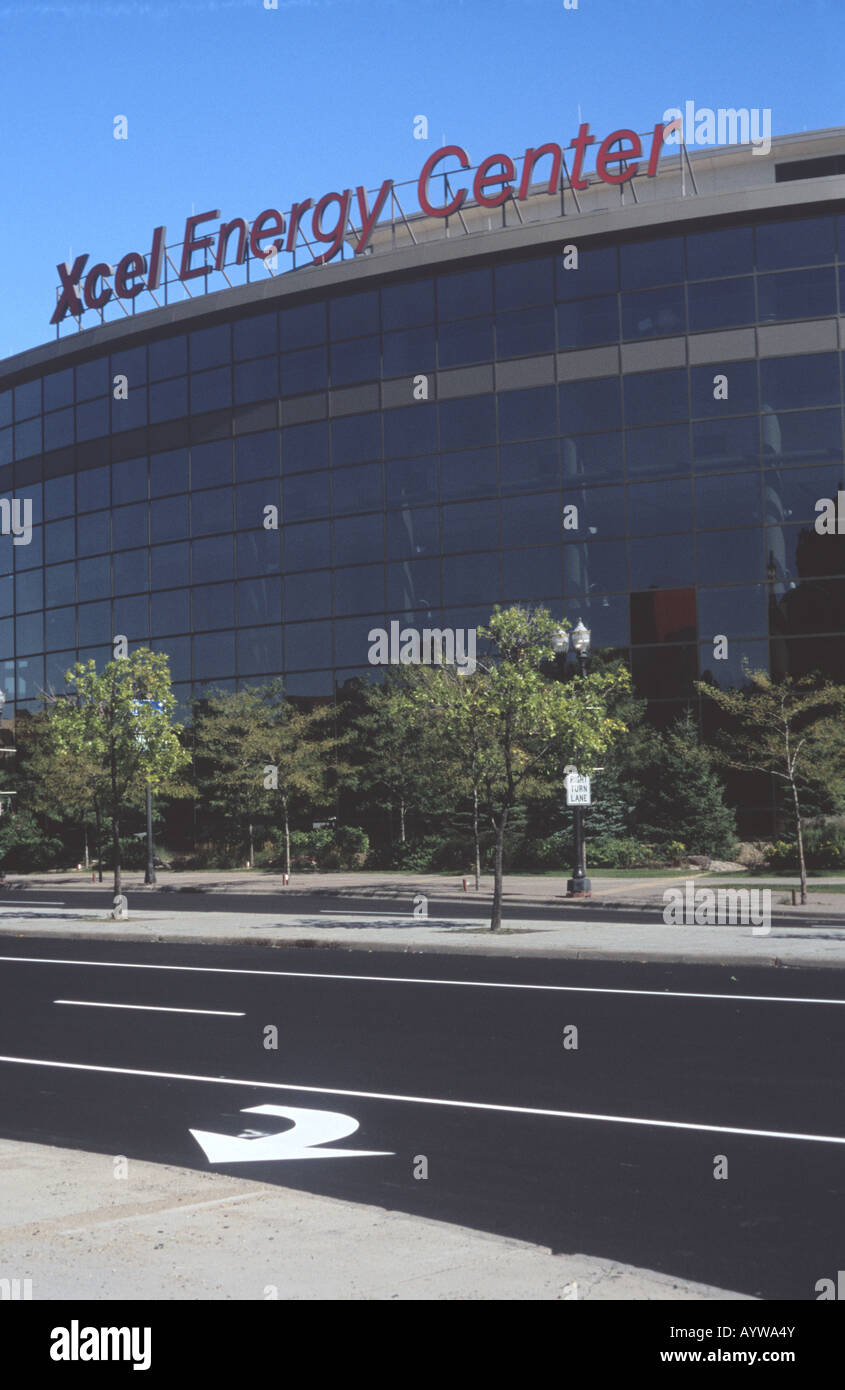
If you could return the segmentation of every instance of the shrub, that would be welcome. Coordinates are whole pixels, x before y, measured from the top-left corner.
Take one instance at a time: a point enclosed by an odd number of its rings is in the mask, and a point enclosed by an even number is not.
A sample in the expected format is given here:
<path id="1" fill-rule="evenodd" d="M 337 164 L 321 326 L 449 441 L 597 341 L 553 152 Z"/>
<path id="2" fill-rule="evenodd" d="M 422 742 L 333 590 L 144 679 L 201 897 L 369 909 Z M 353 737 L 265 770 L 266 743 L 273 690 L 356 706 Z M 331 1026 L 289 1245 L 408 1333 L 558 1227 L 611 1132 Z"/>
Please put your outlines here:
<path id="1" fill-rule="evenodd" d="M 653 846 L 639 841 L 632 837 L 603 837 L 587 843 L 588 872 L 591 867 L 602 867 L 628 869 L 635 868 L 654 867 L 656 860 L 655 850 Z"/>
<path id="2" fill-rule="evenodd" d="M 808 827 L 804 834 L 805 863 L 809 869 L 834 869 L 845 868 L 845 830 L 829 827 Z M 770 869 L 792 872 L 798 871 L 799 865 L 797 842 L 780 840 L 771 846 L 768 860 Z"/>

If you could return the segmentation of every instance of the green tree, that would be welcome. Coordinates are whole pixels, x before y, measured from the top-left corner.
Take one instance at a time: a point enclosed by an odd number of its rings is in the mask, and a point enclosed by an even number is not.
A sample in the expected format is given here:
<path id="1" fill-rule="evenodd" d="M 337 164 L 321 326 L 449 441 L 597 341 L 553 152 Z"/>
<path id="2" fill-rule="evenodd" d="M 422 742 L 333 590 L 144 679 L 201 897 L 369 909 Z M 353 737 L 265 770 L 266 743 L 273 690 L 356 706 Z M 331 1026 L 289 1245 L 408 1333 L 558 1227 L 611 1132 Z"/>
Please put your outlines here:
<path id="1" fill-rule="evenodd" d="M 747 687 L 737 690 L 723 690 L 700 681 L 696 687 L 731 718 L 732 727 L 717 744 L 717 757 L 724 766 L 743 771 L 770 773 L 786 789 L 791 802 L 798 852 L 802 905 L 807 899 L 807 882 L 802 821 L 802 798 L 807 787 L 831 778 L 840 778 L 845 756 L 845 687 L 814 676 L 773 680 L 767 671 L 746 669 Z"/>
<path id="2" fill-rule="evenodd" d="M 652 748 L 652 755 L 644 772 L 643 794 L 636 814 L 637 831 L 642 839 L 662 843 L 677 841 L 683 844 L 687 852 L 722 857 L 729 855 L 736 841 L 735 813 L 725 804 L 723 786 L 713 769 L 713 755 L 699 741 L 695 719 L 688 709 L 662 736 L 656 734 Z"/>
<path id="3" fill-rule="evenodd" d="M 94 660 L 77 664 L 65 674 L 69 694 L 47 697 L 50 714 L 50 736 L 57 752 L 71 759 L 78 758 L 92 768 L 95 792 L 110 824 L 114 865 L 114 895 L 121 894 L 120 825 L 126 807 L 141 802 L 148 782 L 155 789 L 182 790 L 177 779 L 190 758 L 178 739 L 180 727 L 172 722 L 176 702 L 171 688 L 168 655 L 140 647 L 128 656 L 110 661 L 99 674 Z"/>
<path id="4" fill-rule="evenodd" d="M 363 694 L 364 708 L 355 721 L 353 736 L 359 765 L 358 780 L 380 799 L 388 814 L 392 840 L 394 815 L 398 818 L 398 840 L 403 846 L 408 838 L 408 823 L 411 813 L 440 811 L 443 806 L 442 750 L 431 722 L 420 717 L 420 707 L 416 692 L 427 668 L 408 665 L 388 669 L 383 684 L 368 686 Z"/>
<path id="5" fill-rule="evenodd" d="M 591 673 L 582 679 L 565 682 L 553 679 L 554 641 L 560 626 L 545 609 L 530 611 L 516 606 L 505 610 L 496 607 L 487 627 L 478 631 L 493 644 L 491 660 L 460 678 L 467 688 L 461 697 L 454 695 L 455 681 L 433 669 L 432 711 L 435 715 L 439 742 L 459 764 L 468 728 L 475 730 L 482 750 L 484 802 L 495 835 L 493 899 L 490 930 L 500 929 L 503 891 L 503 848 L 510 815 L 539 782 L 561 777 L 567 762 L 588 773 L 615 736 L 625 731 L 623 723 L 608 713 L 608 701 L 629 682 L 625 670 Z"/>
<path id="6" fill-rule="evenodd" d="M 256 735 L 269 718 L 267 702 L 259 689 L 242 689 L 236 692 L 214 690 L 201 700 L 194 701 L 193 718 L 195 772 L 200 804 L 222 819 L 230 843 L 242 842 L 250 864 L 254 863 L 254 827 L 257 820 L 267 814 L 267 796 L 263 782 L 262 766 L 253 746 Z"/>
<path id="7" fill-rule="evenodd" d="M 336 760 L 338 744 L 331 727 L 333 711 L 329 705 L 302 711 L 285 698 L 282 683 L 275 681 L 262 686 L 245 688 L 236 692 L 214 691 L 198 710 L 195 727 L 197 757 L 200 762 L 199 783 L 204 804 L 217 811 L 247 839 L 250 862 L 254 861 L 253 824 L 259 817 L 275 823 L 280 818 L 287 874 L 291 872 L 290 825 L 292 808 L 298 801 L 310 808 L 326 803 L 332 777 L 342 775 L 343 765 Z"/>

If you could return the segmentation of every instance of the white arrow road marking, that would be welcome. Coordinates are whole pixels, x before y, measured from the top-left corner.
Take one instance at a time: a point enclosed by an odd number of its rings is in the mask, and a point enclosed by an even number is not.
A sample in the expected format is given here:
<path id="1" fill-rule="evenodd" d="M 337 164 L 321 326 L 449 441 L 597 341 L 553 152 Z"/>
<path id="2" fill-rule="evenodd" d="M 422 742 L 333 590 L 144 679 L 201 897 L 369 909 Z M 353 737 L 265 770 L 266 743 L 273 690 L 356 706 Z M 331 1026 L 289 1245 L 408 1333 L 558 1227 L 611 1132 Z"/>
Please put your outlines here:
<path id="1" fill-rule="evenodd" d="M 194 1130 L 189 1130 L 205 1153 L 210 1164 L 365 1156 L 392 1156 L 392 1151 L 369 1151 L 349 1149 L 324 1149 L 317 1146 L 351 1135 L 359 1128 L 359 1122 L 349 1115 L 325 1110 L 285 1107 L 268 1104 L 243 1109 L 241 1113 L 274 1115 L 294 1121 L 294 1129 L 254 1138 Z"/>

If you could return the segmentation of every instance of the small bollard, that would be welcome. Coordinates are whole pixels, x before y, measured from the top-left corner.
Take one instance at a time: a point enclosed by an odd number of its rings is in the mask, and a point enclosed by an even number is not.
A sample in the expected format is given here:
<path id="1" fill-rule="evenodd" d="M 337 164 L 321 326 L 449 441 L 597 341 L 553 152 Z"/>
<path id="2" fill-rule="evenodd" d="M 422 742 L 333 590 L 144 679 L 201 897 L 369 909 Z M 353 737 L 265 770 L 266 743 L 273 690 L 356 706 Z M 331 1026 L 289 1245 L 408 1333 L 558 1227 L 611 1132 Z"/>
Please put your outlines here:
<path id="1" fill-rule="evenodd" d="M 793 888 L 791 891 L 792 897 L 792 905 L 797 905 L 797 890 Z"/>
<path id="2" fill-rule="evenodd" d="M 465 876 L 462 881 L 463 889 L 464 892 L 468 891 L 468 880 Z"/>
<path id="3" fill-rule="evenodd" d="M 283 871 L 282 879 L 283 877 L 283 886 L 287 886 L 289 881 L 289 877 L 287 873 Z"/>

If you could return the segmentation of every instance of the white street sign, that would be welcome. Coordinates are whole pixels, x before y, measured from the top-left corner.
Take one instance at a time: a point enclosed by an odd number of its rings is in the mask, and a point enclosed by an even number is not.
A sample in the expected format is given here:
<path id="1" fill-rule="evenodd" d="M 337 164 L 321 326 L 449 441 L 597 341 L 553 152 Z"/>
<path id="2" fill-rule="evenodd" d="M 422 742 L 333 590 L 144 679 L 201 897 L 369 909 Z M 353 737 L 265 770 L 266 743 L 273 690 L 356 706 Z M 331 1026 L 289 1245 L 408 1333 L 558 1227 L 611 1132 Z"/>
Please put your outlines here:
<path id="1" fill-rule="evenodd" d="M 359 1122 L 352 1117 L 338 1112 L 271 1105 L 263 1105 L 244 1109 L 244 1114 L 269 1114 L 292 1120 L 294 1128 L 273 1134 L 248 1137 L 193 1130 L 189 1130 L 205 1153 L 210 1164 L 227 1164 L 245 1162 L 368 1156 L 390 1156 L 392 1151 L 376 1151 L 333 1149 L 323 1149 L 318 1146 L 347 1136 L 359 1129 Z"/>
<path id="2" fill-rule="evenodd" d="M 567 806 L 591 806 L 591 783 L 589 777 L 576 774 L 569 774 L 565 779 Z"/>

